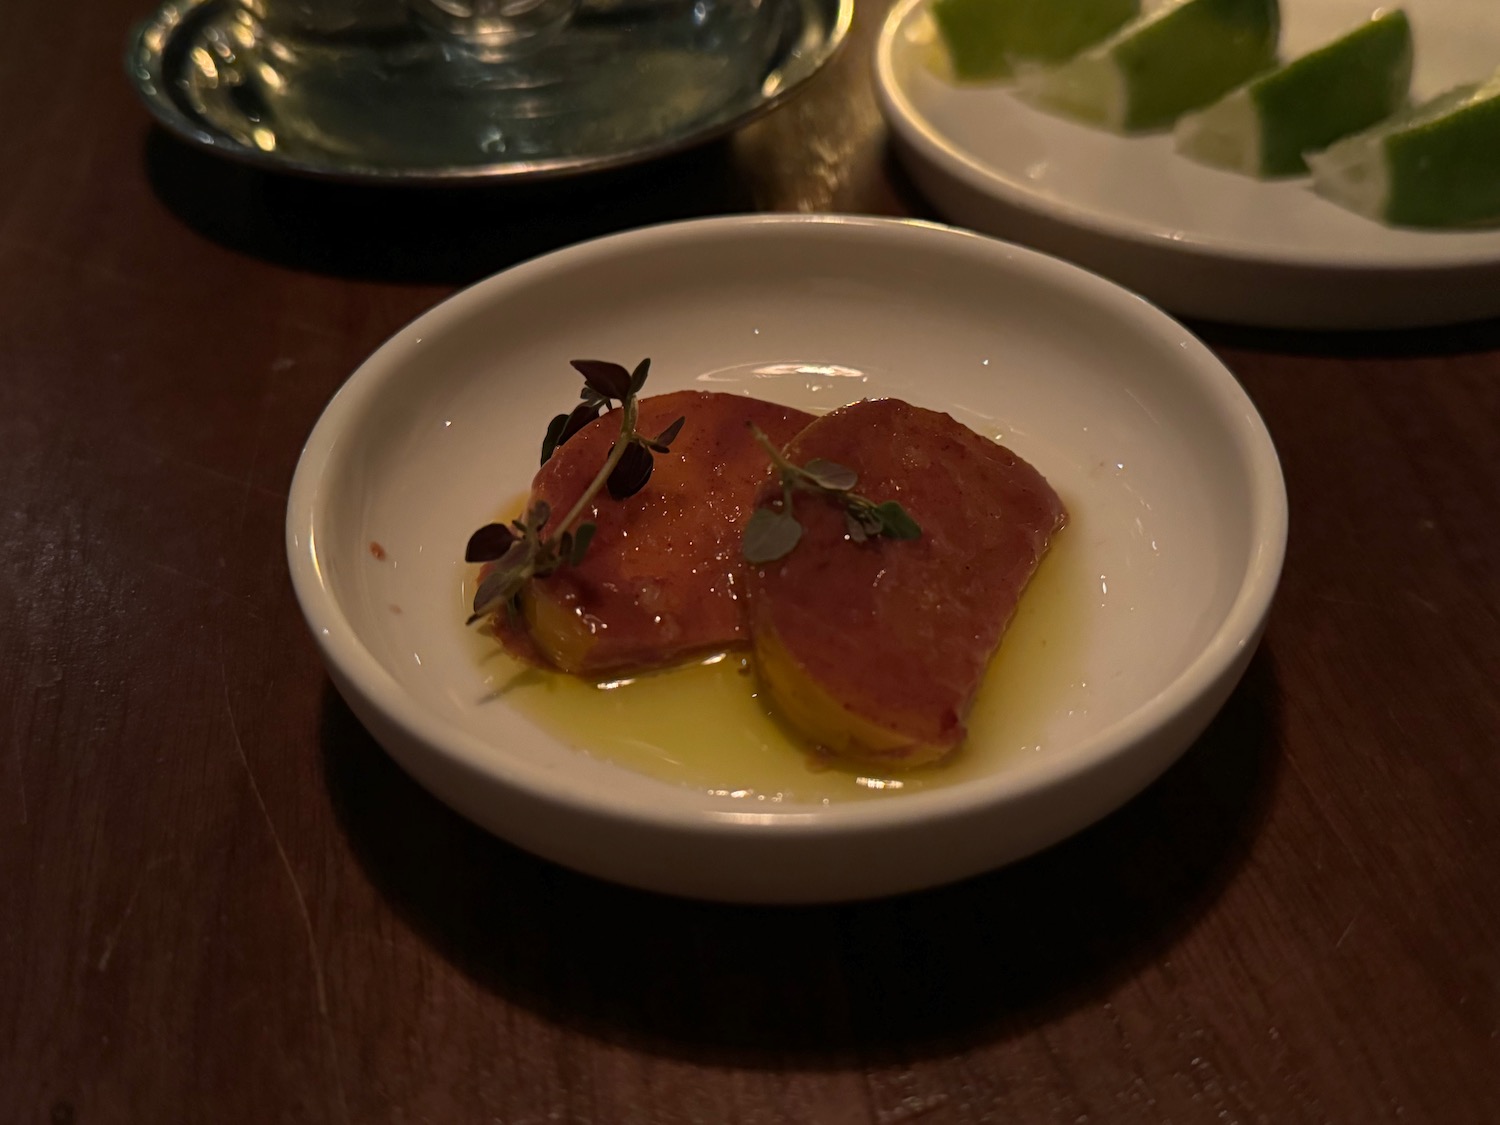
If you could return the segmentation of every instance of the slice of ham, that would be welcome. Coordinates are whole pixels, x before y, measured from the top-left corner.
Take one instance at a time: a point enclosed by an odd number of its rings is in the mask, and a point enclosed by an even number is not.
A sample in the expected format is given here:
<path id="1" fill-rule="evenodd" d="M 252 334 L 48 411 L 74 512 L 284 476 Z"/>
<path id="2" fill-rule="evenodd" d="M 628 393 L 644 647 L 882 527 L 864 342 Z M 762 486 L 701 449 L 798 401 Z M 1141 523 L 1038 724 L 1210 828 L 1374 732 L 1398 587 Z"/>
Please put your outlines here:
<path id="1" fill-rule="evenodd" d="M 525 603 L 531 649 L 501 622 L 499 631 L 510 647 L 524 655 L 539 653 L 563 671 L 592 675 L 661 667 L 693 655 L 743 643 L 741 530 L 757 488 L 769 473 L 768 458 L 749 433 L 752 423 L 782 444 L 813 420 L 811 414 L 739 395 L 686 390 L 640 400 L 637 431 L 654 437 L 679 417 L 687 419 L 669 454 L 656 454 L 653 474 L 643 490 L 620 502 L 601 490 L 582 517 L 597 527 L 582 563 L 533 582 Z M 556 451 L 533 480 L 532 499 L 549 503 L 554 521 L 562 519 L 597 474 L 619 432 L 619 413 L 615 409 L 585 427 Z"/>
<path id="2" fill-rule="evenodd" d="M 856 492 L 874 501 L 897 500 L 922 528 L 918 540 L 850 539 L 842 506 L 824 496 L 798 492 L 792 501 L 804 536 L 788 556 L 747 571 L 750 627 L 762 681 L 786 718 L 833 753 L 891 764 L 915 764 L 939 759 L 963 741 L 968 710 L 1025 587 L 1066 517 L 1065 506 L 1038 471 L 1008 449 L 973 432 L 949 416 L 890 399 L 863 401 L 825 415 L 792 438 L 785 452 L 798 465 L 820 457 L 857 471 Z M 767 482 L 758 502 L 775 504 L 780 484 Z"/>

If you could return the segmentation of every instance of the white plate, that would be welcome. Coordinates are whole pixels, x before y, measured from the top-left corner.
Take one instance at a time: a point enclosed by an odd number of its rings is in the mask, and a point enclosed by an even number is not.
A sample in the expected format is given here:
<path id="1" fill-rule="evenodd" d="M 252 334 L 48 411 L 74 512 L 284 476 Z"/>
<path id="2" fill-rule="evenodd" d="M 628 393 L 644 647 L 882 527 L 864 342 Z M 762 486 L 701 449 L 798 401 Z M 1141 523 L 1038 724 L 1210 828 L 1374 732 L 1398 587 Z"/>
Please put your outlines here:
<path id="1" fill-rule="evenodd" d="M 1176 154 L 1169 134 L 1123 138 L 1032 109 L 1003 86 L 957 86 L 934 72 L 935 30 L 924 0 L 903 0 L 890 15 L 877 44 L 877 90 L 898 150 L 915 181 L 945 217 L 976 229 L 1022 242 L 1094 269 L 1181 314 L 1258 325 L 1311 328 L 1383 328 L 1434 325 L 1500 314 L 1500 230 L 1456 232 L 1393 229 L 1354 215 L 1313 194 L 1307 179 L 1265 182 L 1200 165 Z M 1500 19 L 1493 0 L 1417 0 L 1407 5 L 1417 46 L 1413 91 L 1419 98 L 1491 73 L 1500 62 Z M 1293 57 L 1368 18 L 1375 0 L 1283 0 L 1282 57 Z"/>
<path id="2" fill-rule="evenodd" d="M 534 852 L 598 876 L 682 895 L 761 902 L 850 899 L 903 891 L 975 874 L 1055 842 L 1118 806 L 1163 771 L 1207 724 L 1250 660 L 1279 575 L 1287 524 L 1280 466 L 1260 418 L 1234 379 L 1187 331 L 1142 300 L 1082 270 L 1017 247 L 937 226 L 867 219 L 764 216 L 684 223 L 615 235 L 522 264 L 454 296 L 398 333 L 352 375 L 316 425 L 299 463 L 287 511 L 288 554 L 295 590 L 336 685 L 377 739 L 423 785 L 472 820 Z M 895 393 L 999 436 L 1048 475 L 1073 510 L 1079 641 L 1029 748 L 960 783 L 830 805 L 767 801 L 663 782 L 583 752 L 494 695 L 462 620 L 465 537 L 527 486 L 546 419 L 577 396 L 569 357 L 653 357 L 650 391 L 659 393 L 753 371 L 758 395 L 821 410 L 861 397 Z"/>

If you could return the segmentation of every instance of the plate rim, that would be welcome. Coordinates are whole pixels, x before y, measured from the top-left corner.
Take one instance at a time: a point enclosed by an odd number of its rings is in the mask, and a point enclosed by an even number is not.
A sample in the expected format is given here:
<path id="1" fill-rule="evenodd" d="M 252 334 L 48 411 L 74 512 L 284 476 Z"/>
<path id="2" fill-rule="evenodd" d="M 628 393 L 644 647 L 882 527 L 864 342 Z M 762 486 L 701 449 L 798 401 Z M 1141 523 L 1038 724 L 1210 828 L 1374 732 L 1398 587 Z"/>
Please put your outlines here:
<path id="1" fill-rule="evenodd" d="M 833 13 L 828 32 L 817 53 L 807 59 L 796 78 L 768 97 L 758 97 L 733 116 L 708 126 L 619 153 L 602 156 L 557 157 L 531 161 L 496 161 L 484 164 L 395 167 L 295 159 L 242 144 L 182 108 L 172 94 L 162 67 L 176 33 L 202 8 L 231 0 L 161 0 L 157 8 L 130 31 L 123 60 L 127 78 L 155 121 L 178 138 L 244 165 L 267 171 L 341 183 L 392 186 L 430 187 L 499 182 L 512 183 L 535 182 L 623 169 L 688 151 L 731 133 L 783 105 L 840 54 L 848 38 L 855 0 L 818 0 Z M 155 46 L 148 41 L 152 36 L 161 39 Z"/>
<path id="2" fill-rule="evenodd" d="M 861 216 L 779 214 L 717 217 L 674 222 L 607 235 L 542 255 L 481 280 L 438 303 L 388 338 L 347 378 L 323 410 L 303 447 L 289 491 L 284 529 L 289 569 L 296 598 L 336 685 L 348 683 L 401 732 L 450 765 L 477 773 L 543 804 L 644 829 L 732 836 L 769 832 L 781 839 L 866 833 L 956 819 L 1047 791 L 1123 758 L 1191 709 L 1254 650 L 1274 598 L 1285 556 L 1288 516 L 1284 479 L 1272 439 L 1253 403 L 1230 371 L 1186 328 L 1150 303 L 1095 273 L 1036 251 L 938 223 Z M 1171 682 L 1101 732 L 1035 762 L 940 788 L 879 801 L 747 811 L 671 802 L 607 801 L 558 780 L 557 772 L 495 755 L 494 745 L 457 727 L 412 698 L 362 642 L 321 574 L 316 537 L 325 498 L 322 485 L 344 451 L 346 427 L 408 366 L 401 342 L 442 332 L 446 322 L 505 299 L 506 290 L 523 288 L 530 276 L 582 267 L 598 255 L 624 254 L 772 227 L 791 233 L 839 228 L 870 238 L 925 238 L 1021 270 L 1047 273 L 1177 343 L 1184 374 L 1200 382 L 1238 438 L 1240 456 L 1250 470 L 1249 550 L 1243 580 L 1211 637 Z"/>
<path id="3" fill-rule="evenodd" d="M 1030 217 L 1058 223 L 1145 250 L 1262 267 L 1363 274 L 1372 272 L 1425 274 L 1500 266 L 1500 245 L 1492 249 L 1454 252 L 1417 261 L 1384 251 L 1357 257 L 1334 257 L 1289 246 L 1271 251 L 1238 240 L 1195 234 L 1100 212 L 1062 198 L 1042 197 L 972 155 L 948 138 L 919 110 L 896 75 L 895 60 L 900 31 L 931 0 L 900 0 L 888 14 L 876 41 L 874 70 L 877 98 L 886 119 L 902 141 L 970 189 Z M 1459 239 L 1465 234 L 1500 235 L 1500 226 L 1471 230 L 1414 231 Z M 1372 219 L 1374 228 L 1390 229 Z"/>

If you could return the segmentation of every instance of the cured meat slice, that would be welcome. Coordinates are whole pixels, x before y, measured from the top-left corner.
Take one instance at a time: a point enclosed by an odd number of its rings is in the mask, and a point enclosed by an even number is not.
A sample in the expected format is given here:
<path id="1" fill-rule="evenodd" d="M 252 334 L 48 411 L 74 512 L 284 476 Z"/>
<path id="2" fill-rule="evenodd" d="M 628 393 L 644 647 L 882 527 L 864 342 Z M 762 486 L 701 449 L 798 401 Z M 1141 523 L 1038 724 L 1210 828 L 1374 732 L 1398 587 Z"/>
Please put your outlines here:
<path id="1" fill-rule="evenodd" d="M 813 420 L 811 414 L 739 395 L 685 390 L 639 400 L 637 431 L 657 435 L 679 417 L 687 419 L 669 454 L 656 454 L 653 474 L 643 490 L 620 502 L 601 490 L 582 517 L 597 527 L 582 562 L 531 582 L 523 603 L 529 640 L 547 661 L 566 672 L 594 674 L 661 667 L 693 654 L 743 643 L 741 529 L 758 486 L 768 475 L 767 458 L 750 433 L 751 424 L 783 443 Z M 560 521 L 601 468 L 620 429 L 618 407 L 587 425 L 556 451 L 532 481 L 532 500 L 545 500 Z"/>
<path id="2" fill-rule="evenodd" d="M 968 710 L 1025 587 L 1066 518 L 1064 504 L 1038 471 L 1010 450 L 975 433 L 949 416 L 892 399 L 859 401 L 816 420 L 790 441 L 785 453 L 798 466 L 818 457 L 857 471 L 856 492 L 876 502 L 897 500 L 922 528 L 918 540 L 851 539 L 842 505 L 824 494 L 796 492 L 793 512 L 805 530 L 798 545 L 781 559 L 747 569 L 750 632 L 762 683 L 785 718 L 828 751 L 844 756 L 907 766 L 938 760 L 963 741 Z M 765 483 L 758 503 L 775 505 L 782 493 L 778 481 Z"/>

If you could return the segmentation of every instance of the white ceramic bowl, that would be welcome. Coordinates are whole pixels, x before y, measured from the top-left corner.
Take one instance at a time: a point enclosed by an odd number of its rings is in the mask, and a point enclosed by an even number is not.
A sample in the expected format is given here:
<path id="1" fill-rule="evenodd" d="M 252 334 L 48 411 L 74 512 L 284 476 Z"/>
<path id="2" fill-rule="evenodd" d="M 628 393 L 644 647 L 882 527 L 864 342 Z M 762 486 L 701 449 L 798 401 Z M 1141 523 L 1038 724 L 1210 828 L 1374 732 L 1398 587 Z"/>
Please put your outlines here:
<path id="1" fill-rule="evenodd" d="M 1280 464 L 1258 414 L 1233 377 L 1182 327 L 1139 298 L 1073 266 L 1010 245 L 932 225 L 871 219 L 765 216 L 690 222 L 624 233 L 562 250 L 506 271 L 454 296 L 395 335 L 349 378 L 313 430 L 299 464 L 288 505 L 287 546 L 295 590 L 336 686 L 365 725 L 412 777 L 465 816 L 534 853 L 608 879 L 680 895 L 748 902 L 829 901 L 894 893 L 961 878 L 1014 860 L 1073 833 L 1131 798 L 1183 752 L 1222 704 L 1251 658 L 1279 577 L 1287 526 Z M 759 395 L 822 410 L 861 397 L 890 394 L 943 410 L 1001 439 L 1044 471 L 1072 508 L 1078 572 L 1079 642 L 1032 748 L 963 783 L 830 805 L 740 800 L 647 777 L 581 751 L 494 697 L 462 623 L 463 542 L 530 481 L 545 420 L 577 396 L 565 361 L 576 356 L 633 359 L 651 355 L 655 394 L 747 372 Z"/>
<path id="2" fill-rule="evenodd" d="M 937 33 L 925 0 L 902 0 L 889 15 L 876 49 L 876 88 L 898 152 L 922 191 L 948 220 L 1066 258 L 1118 281 L 1179 314 L 1250 324 L 1323 329 L 1395 328 L 1449 323 L 1500 314 L 1500 230 L 1428 231 L 1390 228 L 1348 212 L 1312 192 L 1308 178 L 1267 182 L 1198 164 L 1176 153 L 1171 133 L 1121 137 L 1034 109 L 1002 85 L 958 85 L 934 73 Z M 1416 43 L 1414 93 L 1419 99 L 1491 74 L 1500 58 L 1500 21 L 1493 0 L 1428 0 L 1408 6 Z M 1372 0 L 1283 0 L 1282 54 L 1289 59 L 1327 41 L 1369 17 Z"/>

